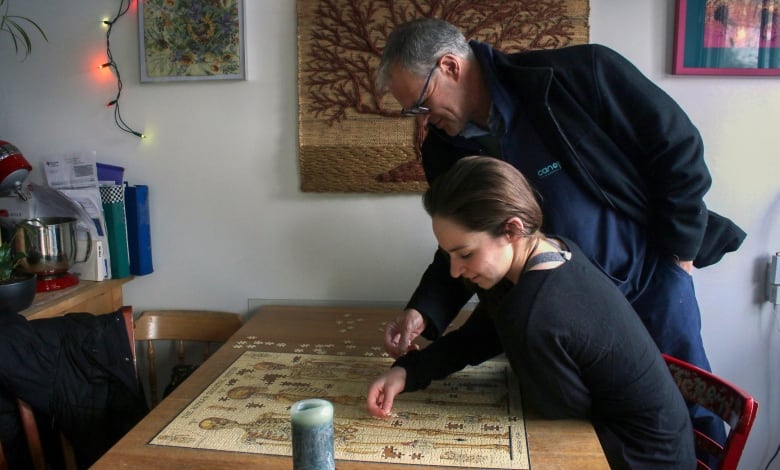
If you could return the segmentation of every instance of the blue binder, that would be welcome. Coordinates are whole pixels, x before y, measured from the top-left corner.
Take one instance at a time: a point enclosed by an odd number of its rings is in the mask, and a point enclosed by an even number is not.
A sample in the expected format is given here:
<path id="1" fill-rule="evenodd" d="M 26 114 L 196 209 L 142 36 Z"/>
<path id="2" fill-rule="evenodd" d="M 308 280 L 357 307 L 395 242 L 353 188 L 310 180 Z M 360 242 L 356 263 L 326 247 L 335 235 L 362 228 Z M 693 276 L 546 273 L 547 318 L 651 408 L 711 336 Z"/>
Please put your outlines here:
<path id="1" fill-rule="evenodd" d="M 145 275 L 153 272 L 150 226 L 149 201 L 148 185 L 139 185 L 133 186 L 125 185 L 125 199 L 127 226 L 128 249 L 130 261 L 130 272 L 134 275 Z"/>

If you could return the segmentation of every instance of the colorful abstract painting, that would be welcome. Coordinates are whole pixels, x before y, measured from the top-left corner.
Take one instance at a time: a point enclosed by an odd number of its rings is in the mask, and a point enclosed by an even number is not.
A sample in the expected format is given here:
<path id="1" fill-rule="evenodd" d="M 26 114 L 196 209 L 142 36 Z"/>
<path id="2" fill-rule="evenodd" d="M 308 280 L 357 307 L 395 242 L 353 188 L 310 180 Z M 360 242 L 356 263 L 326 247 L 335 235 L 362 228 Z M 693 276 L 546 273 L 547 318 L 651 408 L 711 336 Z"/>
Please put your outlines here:
<path id="1" fill-rule="evenodd" d="M 243 0 L 144 0 L 138 2 L 141 73 L 141 82 L 189 80 L 245 79 L 245 62 L 243 30 Z"/>

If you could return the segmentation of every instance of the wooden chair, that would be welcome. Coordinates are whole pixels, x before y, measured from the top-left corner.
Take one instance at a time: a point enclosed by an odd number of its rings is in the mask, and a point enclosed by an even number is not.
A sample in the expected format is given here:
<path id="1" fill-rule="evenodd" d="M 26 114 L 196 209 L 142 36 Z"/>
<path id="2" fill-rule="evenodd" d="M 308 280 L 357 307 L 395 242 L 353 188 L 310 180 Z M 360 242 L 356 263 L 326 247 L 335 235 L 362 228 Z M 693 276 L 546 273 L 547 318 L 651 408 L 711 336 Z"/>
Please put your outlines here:
<path id="1" fill-rule="evenodd" d="M 157 310 L 144 312 L 135 320 L 135 337 L 137 341 L 146 341 L 147 359 L 146 365 L 148 370 L 151 407 L 155 407 L 159 402 L 157 379 L 156 355 L 153 341 L 160 340 L 175 341 L 176 347 L 177 362 L 180 366 L 185 364 L 185 342 L 203 342 L 203 359 L 208 358 L 212 351 L 210 347 L 212 343 L 224 343 L 242 324 L 240 316 L 234 313 L 200 310 Z"/>
<path id="2" fill-rule="evenodd" d="M 33 466 L 35 470 L 47 470 L 47 466 L 41 438 L 37 424 L 34 412 L 29 404 L 18 398 L 17 401 L 20 417 L 30 453 Z M 134 333 L 133 311 L 131 306 L 122 306 L 120 310 L 122 314 L 130 345 L 130 350 L 132 355 L 134 368 L 136 365 L 136 351 Z M 66 470 L 77 469 L 76 458 L 72 447 L 64 435 L 60 434 L 59 437 L 61 447 L 63 454 L 63 460 Z"/>
<path id="3" fill-rule="evenodd" d="M 751 396 L 736 386 L 707 371 L 674 357 L 664 354 L 664 358 L 674 379 L 681 391 L 684 398 L 689 402 L 695 403 L 710 411 L 722 419 L 728 426 L 726 441 L 722 446 L 700 431 L 694 429 L 694 437 L 696 449 L 712 456 L 716 463 L 713 469 L 701 461 L 698 462 L 698 470 L 736 470 L 750 431 L 757 414 L 758 402 Z"/>

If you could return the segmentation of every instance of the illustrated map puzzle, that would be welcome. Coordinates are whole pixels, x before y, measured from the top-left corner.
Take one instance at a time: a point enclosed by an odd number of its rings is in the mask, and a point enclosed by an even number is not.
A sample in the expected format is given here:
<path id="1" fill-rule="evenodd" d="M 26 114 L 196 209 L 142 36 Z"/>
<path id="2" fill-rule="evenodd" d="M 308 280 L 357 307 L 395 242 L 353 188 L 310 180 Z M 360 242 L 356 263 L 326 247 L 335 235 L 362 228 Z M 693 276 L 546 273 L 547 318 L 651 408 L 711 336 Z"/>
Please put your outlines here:
<path id="1" fill-rule="evenodd" d="M 529 469 L 526 435 L 518 386 L 513 373 L 505 361 L 491 361 L 466 369 L 443 380 L 435 381 L 425 390 L 396 396 L 392 416 L 385 419 L 374 418 L 366 411 L 366 391 L 368 384 L 393 363 L 389 357 L 316 354 L 251 350 L 251 340 L 233 347 L 248 347 L 238 359 L 151 441 L 152 445 L 172 446 L 287 456 L 291 456 L 291 428 L 289 410 L 293 403 L 306 398 L 324 398 L 334 404 L 335 459 L 339 460 L 489 469 Z"/>

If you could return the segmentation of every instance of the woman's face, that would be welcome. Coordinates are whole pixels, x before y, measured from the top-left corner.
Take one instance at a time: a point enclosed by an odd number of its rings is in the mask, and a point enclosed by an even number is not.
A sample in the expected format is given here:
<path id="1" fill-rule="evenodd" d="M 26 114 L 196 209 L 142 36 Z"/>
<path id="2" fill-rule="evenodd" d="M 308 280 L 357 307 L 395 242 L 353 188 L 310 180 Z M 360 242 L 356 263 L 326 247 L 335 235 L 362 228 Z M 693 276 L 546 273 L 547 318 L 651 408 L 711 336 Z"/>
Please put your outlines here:
<path id="1" fill-rule="evenodd" d="M 433 231 L 440 247 L 450 255 L 450 275 L 455 278 L 462 277 L 476 284 L 483 289 L 492 288 L 508 274 L 512 266 L 515 250 L 508 234 L 495 238 L 486 232 L 476 232 L 468 231 L 450 219 L 436 216 L 432 218 Z"/>

